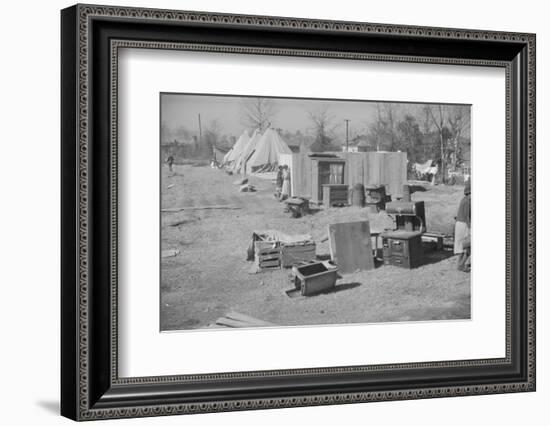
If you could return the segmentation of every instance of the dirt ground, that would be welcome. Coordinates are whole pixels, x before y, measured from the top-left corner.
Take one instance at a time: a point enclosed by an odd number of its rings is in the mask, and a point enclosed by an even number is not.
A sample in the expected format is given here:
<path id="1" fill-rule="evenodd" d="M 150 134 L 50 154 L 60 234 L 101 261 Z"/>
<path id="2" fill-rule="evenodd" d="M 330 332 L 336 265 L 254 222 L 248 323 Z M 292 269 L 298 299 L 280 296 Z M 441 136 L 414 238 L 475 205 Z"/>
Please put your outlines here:
<path id="1" fill-rule="evenodd" d="M 333 291 L 315 296 L 289 298 L 285 292 L 291 288 L 289 269 L 249 274 L 252 262 L 246 262 L 246 252 L 253 230 L 275 229 L 290 234 L 310 234 L 317 243 L 317 255 L 326 258 L 329 254 L 329 242 L 319 243 L 327 234 L 327 224 L 369 219 L 371 230 L 382 230 L 391 226 L 393 221 L 383 212 L 369 216 L 366 209 L 351 207 L 329 209 L 293 220 L 273 195 L 274 182 L 251 176 L 250 181 L 259 191 L 250 193 L 241 193 L 233 182 L 240 178 L 206 166 L 177 165 L 172 174 L 165 166 L 162 171 L 162 209 L 186 206 L 231 205 L 239 209 L 188 210 L 175 213 L 162 212 L 161 250 L 178 249 L 179 255 L 161 259 L 161 330 L 199 329 L 209 326 L 229 311 L 235 311 L 279 325 L 301 325 L 463 319 L 470 318 L 470 274 L 456 270 L 456 257 L 447 252 L 431 252 L 424 266 L 411 270 L 379 264 L 374 270 L 344 275 Z M 426 186 L 412 194 L 413 200 L 425 200 L 427 229 L 452 234 L 455 213 L 463 192 L 462 186 Z"/>

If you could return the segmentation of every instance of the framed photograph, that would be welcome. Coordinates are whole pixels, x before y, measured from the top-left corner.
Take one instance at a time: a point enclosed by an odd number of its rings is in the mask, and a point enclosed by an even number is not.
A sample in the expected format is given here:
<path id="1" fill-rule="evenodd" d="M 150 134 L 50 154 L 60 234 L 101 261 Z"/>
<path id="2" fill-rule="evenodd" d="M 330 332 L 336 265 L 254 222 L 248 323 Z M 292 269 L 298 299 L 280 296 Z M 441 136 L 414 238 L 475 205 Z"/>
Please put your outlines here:
<path id="1" fill-rule="evenodd" d="M 62 340 L 61 413 L 76 420 L 150 416 L 530 391 L 535 391 L 535 34 L 502 32 L 86 5 L 77 5 L 61 11 L 62 85 Z"/>

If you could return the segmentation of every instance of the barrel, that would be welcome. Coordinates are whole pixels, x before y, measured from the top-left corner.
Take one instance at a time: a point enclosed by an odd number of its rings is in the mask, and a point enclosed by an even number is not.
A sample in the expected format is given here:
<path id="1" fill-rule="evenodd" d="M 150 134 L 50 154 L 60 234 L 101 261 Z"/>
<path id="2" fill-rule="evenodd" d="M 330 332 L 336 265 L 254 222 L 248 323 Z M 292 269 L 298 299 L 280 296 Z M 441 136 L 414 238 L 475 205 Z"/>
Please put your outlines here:
<path id="1" fill-rule="evenodd" d="M 351 197 L 351 204 L 354 206 L 360 207 L 364 207 L 365 203 L 365 189 L 363 184 L 359 183 L 358 183 L 353 186 Z"/>

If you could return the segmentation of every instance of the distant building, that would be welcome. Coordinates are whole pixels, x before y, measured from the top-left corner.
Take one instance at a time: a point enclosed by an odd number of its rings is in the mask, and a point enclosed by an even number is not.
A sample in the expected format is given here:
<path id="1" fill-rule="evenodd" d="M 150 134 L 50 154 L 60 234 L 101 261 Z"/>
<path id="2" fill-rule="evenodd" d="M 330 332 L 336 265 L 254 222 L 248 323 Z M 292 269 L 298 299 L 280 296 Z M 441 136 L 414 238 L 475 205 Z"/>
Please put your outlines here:
<path id="1" fill-rule="evenodd" d="M 376 151 L 376 147 L 371 143 L 366 135 L 359 135 L 354 138 L 346 144 L 345 141 L 342 145 L 342 152 L 369 152 Z"/>
<path id="2" fill-rule="evenodd" d="M 288 141 L 287 144 L 290 149 L 293 153 L 299 153 L 300 151 L 301 143 L 300 141 L 292 140 L 293 141 Z"/>

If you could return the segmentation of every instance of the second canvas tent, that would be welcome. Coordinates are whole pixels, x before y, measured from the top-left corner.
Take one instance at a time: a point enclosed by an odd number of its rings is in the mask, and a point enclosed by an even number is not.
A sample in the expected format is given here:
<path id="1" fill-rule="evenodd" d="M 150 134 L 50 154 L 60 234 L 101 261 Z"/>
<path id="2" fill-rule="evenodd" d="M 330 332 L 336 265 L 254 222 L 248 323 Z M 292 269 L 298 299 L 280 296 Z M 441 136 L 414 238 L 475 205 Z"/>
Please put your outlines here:
<path id="1" fill-rule="evenodd" d="M 292 152 L 276 130 L 268 128 L 258 141 L 254 149 L 254 152 L 246 162 L 246 173 L 250 173 L 258 171 L 273 171 L 279 163 L 279 158 L 280 154 L 291 154 Z"/>

